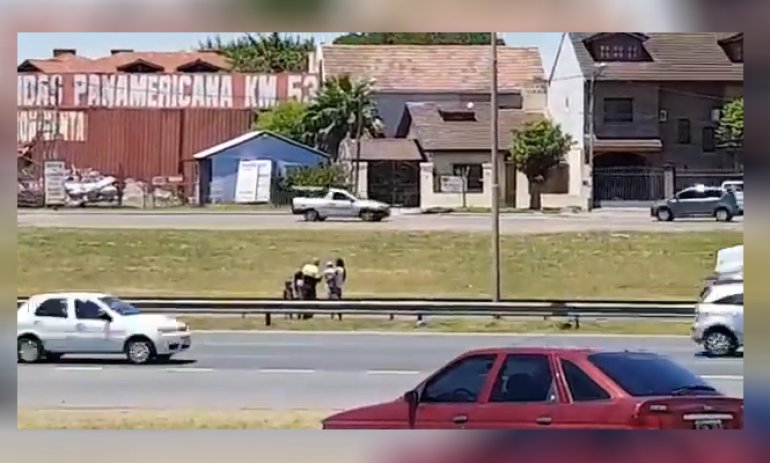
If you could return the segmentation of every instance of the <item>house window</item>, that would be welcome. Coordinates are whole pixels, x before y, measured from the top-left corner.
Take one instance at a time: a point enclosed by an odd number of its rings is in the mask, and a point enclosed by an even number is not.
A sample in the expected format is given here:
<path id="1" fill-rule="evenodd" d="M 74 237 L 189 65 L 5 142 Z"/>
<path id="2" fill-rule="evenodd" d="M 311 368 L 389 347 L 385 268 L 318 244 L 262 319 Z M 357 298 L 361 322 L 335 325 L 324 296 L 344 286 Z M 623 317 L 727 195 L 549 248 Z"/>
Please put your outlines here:
<path id="1" fill-rule="evenodd" d="M 604 122 L 633 122 L 633 99 L 629 98 L 605 98 L 603 102 L 603 112 Z"/>
<path id="2" fill-rule="evenodd" d="M 677 138 L 679 144 L 691 144 L 691 130 L 690 121 L 687 119 L 678 119 L 677 124 Z"/>
<path id="3" fill-rule="evenodd" d="M 453 171 L 453 175 L 465 178 L 467 186 L 466 192 L 483 192 L 483 171 L 482 164 L 475 163 L 477 164 L 452 164 Z"/>
<path id="4" fill-rule="evenodd" d="M 702 148 L 704 152 L 714 152 L 716 148 L 715 139 L 715 129 L 712 127 L 704 127 L 702 133 Z"/>
<path id="5" fill-rule="evenodd" d="M 605 62 L 620 61 L 636 61 L 640 60 L 642 56 L 640 44 L 603 44 L 599 46 L 599 61 Z"/>

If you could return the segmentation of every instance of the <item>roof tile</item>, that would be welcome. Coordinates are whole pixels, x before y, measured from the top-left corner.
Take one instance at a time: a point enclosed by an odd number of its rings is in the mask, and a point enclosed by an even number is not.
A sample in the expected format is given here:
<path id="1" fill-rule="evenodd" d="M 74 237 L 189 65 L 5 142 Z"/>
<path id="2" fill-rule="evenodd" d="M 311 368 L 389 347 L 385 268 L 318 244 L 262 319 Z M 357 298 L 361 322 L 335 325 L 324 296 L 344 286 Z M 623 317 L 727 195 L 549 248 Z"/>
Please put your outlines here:
<path id="1" fill-rule="evenodd" d="M 736 33 L 707 33 L 645 33 L 649 38 L 642 44 L 652 58 L 654 62 L 610 62 L 596 79 L 603 80 L 664 81 L 743 81 L 743 64 L 731 62 L 719 44 L 720 40 L 736 35 Z M 583 41 L 595 35 L 595 33 L 569 33 L 573 45 L 584 76 L 590 76 L 595 63 Z"/>
<path id="2" fill-rule="evenodd" d="M 219 53 L 210 51 L 202 52 L 120 52 L 113 55 L 95 59 L 74 55 L 63 54 L 55 58 L 26 60 L 28 63 L 47 73 L 77 73 L 118 72 L 118 68 L 138 61 L 142 61 L 156 65 L 164 70 L 161 72 L 172 73 L 177 72 L 179 66 L 199 61 L 224 69 L 230 69 L 230 63 L 228 59 Z"/>
<path id="3" fill-rule="evenodd" d="M 446 91 L 488 91 L 490 84 L 491 52 L 489 46 L 476 45 L 323 45 L 322 50 L 324 75 L 337 76 L 348 74 L 357 79 L 376 79 L 373 86 L 376 91 L 404 91 L 423 92 Z M 544 73 L 538 48 L 532 47 L 513 47 L 499 46 L 498 53 L 499 89 L 512 90 L 543 83 Z"/>
<path id="4" fill-rule="evenodd" d="M 464 151 L 489 150 L 491 135 L 491 105 L 487 103 L 476 103 L 473 108 L 476 116 L 476 121 L 445 121 L 440 114 L 440 110 L 467 110 L 465 106 L 456 104 L 430 103 L 407 103 L 407 111 L 414 127 L 416 135 L 423 149 L 429 151 Z M 497 147 L 501 150 L 508 150 L 512 141 L 512 131 L 528 122 L 533 122 L 545 120 L 544 113 L 512 109 L 499 109 L 498 114 L 499 135 Z"/>

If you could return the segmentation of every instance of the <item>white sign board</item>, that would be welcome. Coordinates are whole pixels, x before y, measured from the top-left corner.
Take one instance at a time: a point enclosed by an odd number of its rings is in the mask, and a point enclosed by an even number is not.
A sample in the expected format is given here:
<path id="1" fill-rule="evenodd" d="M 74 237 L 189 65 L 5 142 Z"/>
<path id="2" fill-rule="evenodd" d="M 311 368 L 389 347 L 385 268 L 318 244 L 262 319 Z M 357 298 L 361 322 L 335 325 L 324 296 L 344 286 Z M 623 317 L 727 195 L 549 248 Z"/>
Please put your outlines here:
<path id="1" fill-rule="evenodd" d="M 44 163 L 44 188 L 45 204 L 48 206 L 60 206 L 66 204 L 67 194 L 65 188 L 65 181 L 67 177 L 67 171 L 65 161 L 46 160 Z"/>
<path id="2" fill-rule="evenodd" d="M 272 161 L 268 160 L 240 160 L 236 183 L 235 197 L 234 199 L 236 203 L 266 203 L 270 201 L 271 197 L 272 165 Z"/>
<path id="3" fill-rule="evenodd" d="M 457 176 L 440 176 L 440 191 L 444 193 L 462 193 L 464 190 L 464 181 L 463 177 Z"/>

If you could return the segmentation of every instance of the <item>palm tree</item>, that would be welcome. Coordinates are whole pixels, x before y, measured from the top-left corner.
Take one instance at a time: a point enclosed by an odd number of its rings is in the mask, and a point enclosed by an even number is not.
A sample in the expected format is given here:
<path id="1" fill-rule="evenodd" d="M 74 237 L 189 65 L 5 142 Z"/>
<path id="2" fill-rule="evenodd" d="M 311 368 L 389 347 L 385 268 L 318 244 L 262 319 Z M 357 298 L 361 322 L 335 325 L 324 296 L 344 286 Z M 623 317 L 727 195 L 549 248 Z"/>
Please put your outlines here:
<path id="1" fill-rule="evenodd" d="M 317 148 L 331 155 L 334 160 L 337 156 L 340 144 L 347 138 L 356 139 L 363 137 L 381 137 L 383 132 L 383 125 L 371 96 L 371 83 L 367 81 L 354 81 L 347 75 L 337 77 L 331 77 L 324 81 L 314 100 L 310 105 L 303 125 L 309 136 L 314 141 Z"/>

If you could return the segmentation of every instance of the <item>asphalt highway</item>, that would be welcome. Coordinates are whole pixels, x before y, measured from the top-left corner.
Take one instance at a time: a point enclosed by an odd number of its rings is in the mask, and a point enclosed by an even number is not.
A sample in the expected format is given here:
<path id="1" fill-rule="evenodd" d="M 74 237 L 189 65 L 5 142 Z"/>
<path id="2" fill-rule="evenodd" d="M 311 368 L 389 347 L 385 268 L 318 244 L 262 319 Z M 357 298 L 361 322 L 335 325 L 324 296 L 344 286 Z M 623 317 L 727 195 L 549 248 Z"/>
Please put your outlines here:
<path id="1" fill-rule="evenodd" d="M 490 228 L 490 214 L 452 214 L 430 215 L 398 213 L 381 223 L 365 223 L 355 219 L 328 220 L 321 223 L 307 223 L 289 213 L 274 213 L 180 212 L 176 213 L 140 211 L 134 212 L 110 211 L 61 211 L 33 210 L 17 212 L 17 227 L 49 227 L 149 229 L 204 230 L 357 230 L 488 232 Z M 500 233 L 511 234 L 578 232 L 596 231 L 619 232 L 625 231 L 650 232 L 689 232 L 723 230 L 743 231 L 743 221 L 740 217 L 730 223 L 719 223 L 712 219 L 694 219 L 669 222 L 657 222 L 650 217 L 647 209 L 604 210 L 586 214 L 540 214 L 518 213 L 502 214 L 500 218 Z"/>
<path id="2" fill-rule="evenodd" d="M 731 395 L 743 396 L 743 359 L 712 359 L 700 357 L 695 346 L 686 337 L 558 336 L 407 334 L 262 333 L 256 332 L 207 333 L 194 333 L 192 350 L 174 359 L 172 364 L 144 366 L 127 365 L 120 357 L 94 360 L 75 358 L 65 359 L 56 364 L 20 365 L 18 369 L 18 407 L 205 408 L 341 409 L 396 398 L 430 373 L 464 351 L 475 348 L 502 346 L 558 346 L 589 347 L 612 350 L 644 350 L 661 352 L 704 377 L 719 389 Z"/>

